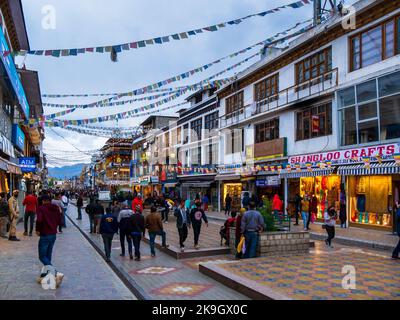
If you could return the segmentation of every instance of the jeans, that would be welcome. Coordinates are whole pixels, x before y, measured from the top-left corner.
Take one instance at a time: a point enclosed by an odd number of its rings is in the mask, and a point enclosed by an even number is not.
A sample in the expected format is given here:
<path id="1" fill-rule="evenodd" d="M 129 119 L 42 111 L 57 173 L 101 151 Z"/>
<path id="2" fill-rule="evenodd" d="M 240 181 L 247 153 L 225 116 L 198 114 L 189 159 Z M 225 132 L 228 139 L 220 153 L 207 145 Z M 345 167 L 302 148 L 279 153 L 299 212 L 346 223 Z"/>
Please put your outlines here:
<path id="1" fill-rule="evenodd" d="M 63 228 L 66 228 L 66 216 L 67 208 L 63 209 L 63 216 L 62 218 Z"/>
<path id="2" fill-rule="evenodd" d="M 0 217 L 0 237 L 6 237 L 7 231 L 7 225 L 9 221 L 9 219 L 6 215 L 5 217 Z"/>
<path id="3" fill-rule="evenodd" d="M 394 258 L 398 258 L 399 257 L 400 249 L 400 238 L 399 236 L 399 241 L 392 254 L 393 259 Z"/>
<path id="4" fill-rule="evenodd" d="M 243 257 L 246 258 L 254 258 L 256 257 L 256 253 L 258 242 L 258 233 L 254 231 L 246 231 L 244 235 L 245 237 L 245 252 Z"/>
<path id="5" fill-rule="evenodd" d="M 226 205 L 225 210 L 225 215 L 229 215 L 231 210 L 231 206 L 230 205 Z"/>
<path id="6" fill-rule="evenodd" d="M 45 236 L 40 236 L 38 247 L 39 259 L 43 264 L 44 266 L 48 265 L 52 265 L 51 261 L 52 257 L 52 253 L 55 241 L 56 241 L 56 235 L 49 235 Z"/>
<path id="7" fill-rule="evenodd" d="M 295 212 L 296 225 L 298 225 L 299 219 L 299 215 L 300 211 L 299 207 L 296 207 Z"/>
<path id="8" fill-rule="evenodd" d="M 155 243 L 155 239 L 157 235 L 160 235 L 162 238 L 162 246 L 166 247 L 166 235 L 165 231 L 161 230 L 163 231 L 153 232 L 149 232 L 150 244 L 151 254 L 154 255 L 155 255 L 155 247 L 154 249 Z"/>
<path id="9" fill-rule="evenodd" d="M 201 224 L 192 224 L 194 235 L 194 245 L 198 245 L 198 242 L 201 230 Z"/>
<path id="10" fill-rule="evenodd" d="M 135 257 L 139 259 L 140 259 L 140 248 L 141 238 L 142 234 L 134 233 L 131 234 L 135 251 Z"/>
<path id="11" fill-rule="evenodd" d="M 78 206 L 77 208 L 78 212 L 78 220 L 81 220 L 82 218 L 82 210 L 81 212 L 82 207 Z"/>
<path id="12" fill-rule="evenodd" d="M 303 223 L 304 229 L 307 229 L 307 224 L 309 213 L 304 211 L 301 212 Z"/>
<path id="13" fill-rule="evenodd" d="M 26 234 L 28 231 L 28 220 L 30 220 L 29 230 L 29 234 L 32 234 L 35 220 L 35 214 L 36 213 L 27 211 L 24 216 L 24 230 Z"/>
<path id="14" fill-rule="evenodd" d="M 119 235 L 120 235 L 121 253 L 123 255 L 125 255 L 125 238 L 127 241 L 128 245 L 128 249 L 129 255 L 132 255 L 132 240 L 129 236 L 129 233 L 124 230 L 120 230 Z"/>
<path id="15" fill-rule="evenodd" d="M 102 234 L 103 241 L 104 245 L 105 254 L 107 259 L 110 259 L 111 253 L 112 242 L 114 235 L 115 234 Z"/>
<path id="16" fill-rule="evenodd" d="M 180 247 L 183 248 L 184 248 L 184 243 L 187 238 L 188 234 L 188 229 L 187 224 L 183 224 L 182 227 L 183 228 L 178 228 L 179 238 Z"/>
<path id="17" fill-rule="evenodd" d="M 89 215 L 90 231 L 90 233 L 94 233 L 95 231 L 95 220 L 94 215 Z"/>
<path id="18" fill-rule="evenodd" d="M 162 220 L 164 221 L 168 221 L 169 209 L 166 209 L 162 210 Z"/>
<path id="19" fill-rule="evenodd" d="M 335 227 L 333 226 L 325 225 L 328 236 L 328 238 L 326 240 L 329 246 L 331 246 L 331 242 L 332 240 L 335 236 Z"/>

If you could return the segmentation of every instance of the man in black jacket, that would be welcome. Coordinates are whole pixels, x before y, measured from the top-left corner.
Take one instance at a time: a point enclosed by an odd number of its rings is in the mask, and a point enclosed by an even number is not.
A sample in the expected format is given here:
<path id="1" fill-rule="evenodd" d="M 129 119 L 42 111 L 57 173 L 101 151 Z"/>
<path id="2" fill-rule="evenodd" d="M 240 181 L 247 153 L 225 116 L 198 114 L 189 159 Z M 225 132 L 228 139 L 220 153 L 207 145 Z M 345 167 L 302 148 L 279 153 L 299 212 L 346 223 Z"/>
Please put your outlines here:
<path id="1" fill-rule="evenodd" d="M 190 213 L 190 218 L 193 229 L 194 235 L 194 247 L 195 249 L 199 249 L 198 242 L 201 230 L 202 221 L 203 219 L 205 223 L 208 228 L 208 220 L 204 212 L 201 208 L 201 204 L 200 202 L 196 202 L 196 208 L 193 208 Z"/>
<path id="2" fill-rule="evenodd" d="M 98 199 L 95 202 L 94 209 L 93 207 L 94 215 L 94 233 L 96 233 L 100 234 L 100 222 L 105 212 L 104 208 L 100 203 Z"/>
<path id="3" fill-rule="evenodd" d="M 6 197 L 6 195 L 3 191 L 1 194 L 0 192 L 0 237 L 4 238 L 8 238 L 6 235 L 7 229 L 7 225 L 9 221 L 9 209 Z"/>
<path id="4" fill-rule="evenodd" d="M 90 229 L 90 233 L 93 233 L 95 229 L 94 211 L 95 205 L 94 201 L 91 200 L 89 204 L 86 206 L 85 210 L 86 212 L 89 216 Z"/>
<path id="5" fill-rule="evenodd" d="M 190 219 L 190 215 L 188 211 L 186 210 L 185 206 L 185 202 L 182 200 L 179 207 L 176 208 L 174 212 L 174 216 L 176 217 L 176 223 L 179 235 L 179 240 L 181 252 L 184 252 L 184 243 L 187 238 L 188 234 L 188 228 L 190 228 L 191 223 Z"/>
<path id="6" fill-rule="evenodd" d="M 83 205 L 83 199 L 81 194 L 80 193 L 77 197 L 77 204 L 78 216 L 77 220 L 82 220 L 82 210 L 81 212 Z"/>
<path id="7" fill-rule="evenodd" d="M 143 215 L 138 211 L 137 211 L 131 216 L 130 221 L 130 235 L 132 238 L 135 251 L 135 261 L 140 261 L 140 244 L 142 236 L 142 234 L 144 238 L 145 232 L 145 219 Z"/>

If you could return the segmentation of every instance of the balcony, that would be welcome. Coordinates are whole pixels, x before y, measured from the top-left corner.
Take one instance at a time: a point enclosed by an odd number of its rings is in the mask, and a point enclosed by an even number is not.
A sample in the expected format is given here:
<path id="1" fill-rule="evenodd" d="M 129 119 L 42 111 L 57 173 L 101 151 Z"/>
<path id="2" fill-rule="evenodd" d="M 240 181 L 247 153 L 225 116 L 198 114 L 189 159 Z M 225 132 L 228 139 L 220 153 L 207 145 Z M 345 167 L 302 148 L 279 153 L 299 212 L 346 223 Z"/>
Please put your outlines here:
<path id="1" fill-rule="evenodd" d="M 220 128 L 225 128 L 245 121 L 252 117 L 270 112 L 290 105 L 309 98 L 313 98 L 328 92 L 338 86 L 338 67 L 320 76 L 283 90 L 274 95 L 263 100 L 251 103 L 232 113 L 220 117 Z"/>

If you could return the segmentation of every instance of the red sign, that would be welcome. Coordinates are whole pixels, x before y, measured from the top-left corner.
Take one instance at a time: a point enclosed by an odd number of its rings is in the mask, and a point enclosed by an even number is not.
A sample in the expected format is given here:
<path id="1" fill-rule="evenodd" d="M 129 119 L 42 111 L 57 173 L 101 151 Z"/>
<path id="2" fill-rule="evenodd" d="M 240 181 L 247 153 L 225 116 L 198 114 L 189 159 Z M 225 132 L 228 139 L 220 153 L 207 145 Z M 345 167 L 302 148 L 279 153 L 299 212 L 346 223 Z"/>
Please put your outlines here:
<path id="1" fill-rule="evenodd" d="M 353 149 L 340 150 L 328 152 L 305 155 L 293 156 L 289 157 L 288 162 L 293 165 L 297 163 L 304 164 L 308 162 L 313 163 L 318 163 L 328 161 L 332 161 L 333 163 L 344 164 L 352 162 L 362 162 L 362 157 L 372 157 L 381 156 L 383 160 L 393 159 L 393 154 L 399 153 L 400 149 L 400 144 L 389 144 L 387 145 L 373 146 L 361 148 Z"/>
<path id="2" fill-rule="evenodd" d="M 320 131 L 320 119 L 318 115 L 313 115 L 312 118 L 312 132 L 315 133 L 319 133 Z"/>

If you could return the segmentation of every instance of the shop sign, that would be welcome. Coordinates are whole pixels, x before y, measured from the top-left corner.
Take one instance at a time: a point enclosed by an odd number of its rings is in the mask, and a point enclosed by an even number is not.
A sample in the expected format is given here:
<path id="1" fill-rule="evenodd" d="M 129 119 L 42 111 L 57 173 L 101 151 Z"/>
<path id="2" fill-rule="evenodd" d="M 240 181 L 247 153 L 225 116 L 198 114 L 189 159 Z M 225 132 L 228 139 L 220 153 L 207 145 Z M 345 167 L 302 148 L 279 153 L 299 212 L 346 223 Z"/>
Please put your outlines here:
<path id="1" fill-rule="evenodd" d="M 270 176 L 260 179 L 260 178 L 256 180 L 256 186 L 258 187 L 275 186 L 280 186 L 281 182 L 281 178 L 280 180 L 279 176 Z"/>
<path id="2" fill-rule="evenodd" d="M 150 181 L 150 177 L 148 176 L 143 176 L 145 177 L 141 177 L 139 180 L 139 183 L 143 185 L 148 185 Z"/>
<path id="3" fill-rule="evenodd" d="M 22 172 L 35 172 L 36 170 L 36 159 L 33 157 L 21 157 L 23 158 L 19 158 L 19 165 L 21 168 Z"/>
<path id="4" fill-rule="evenodd" d="M 288 160 L 291 165 L 300 164 L 304 164 L 309 163 L 316 164 L 327 161 L 332 162 L 332 164 L 348 164 L 357 162 L 362 163 L 364 157 L 374 157 L 378 159 L 385 160 L 393 160 L 393 155 L 400 152 L 400 143 L 398 144 L 391 144 L 367 147 L 352 149 L 340 150 L 328 152 L 305 155 L 295 156 L 291 156 Z"/>
<path id="5" fill-rule="evenodd" d="M 3 33 L 2 29 L 0 27 L 0 40 L 1 50 L 2 54 L 0 54 L 0 58 L 3 64 L 11 83 L 26 118 L 29 118 L 29 112 L 30 110 L 22 84 L 14 63 L 12 54 L 3 54 L 10 51 L 7 42 Z"/>
<path id="6" fill-rule="evenodd" d="M 13 158 L 15 158 L 14 148 L 12 142 L 6 138 L 6 137 L 1 134 L 0 135 L 0 150 L 4 153 L 8 155 Z"/>
<path id="7" fill-rule="evenodd" d="M 157 176 L 152 176 L 151 179 L 151 183 L 155 184 L 159 183 L 159 177 Z"/>
<path id="8" fill-rule="evenodd" d="M 24 150 L 25 140 L 25 136 L 18 124 L 14 124 L 13 127 L 13 135 L 12 133 L 13 140 L 12 142 L 22 151 Z"/>

